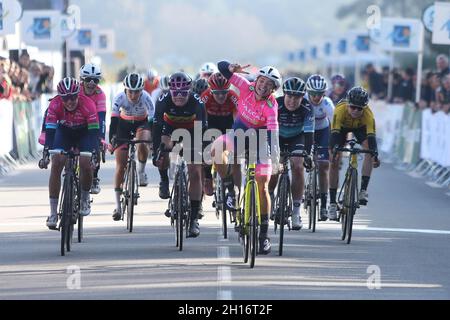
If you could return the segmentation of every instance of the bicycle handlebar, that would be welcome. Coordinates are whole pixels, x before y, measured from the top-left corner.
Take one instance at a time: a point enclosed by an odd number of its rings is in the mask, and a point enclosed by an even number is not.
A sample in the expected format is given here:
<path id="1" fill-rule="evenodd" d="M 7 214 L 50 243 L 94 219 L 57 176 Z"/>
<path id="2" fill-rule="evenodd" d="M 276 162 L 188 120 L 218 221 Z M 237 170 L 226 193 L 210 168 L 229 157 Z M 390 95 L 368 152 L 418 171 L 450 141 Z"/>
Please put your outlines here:
<path id="1" fill-rule="evenodd" d="M 310 156 L 305 152 L 307 151 L 303 151 L 302 153 L 295 152 L 281 151 L 280 154 L 281 157 L 302 157 L 304 158 Z"/>
<path id="2" fill-rule="evenodd" d="M 80 156 L 88 157 L 92 157 L 92 152 L 75 152 L 71 150 L 70 151 L 58 150 L 49 150 L 49 154 L 54 155 L 62 155 L 71 157 Z"/>
<path id="3" fill-rule="evenodd" d="M 129 145 L 137 144 L 142 143 L 147 143 L 149 144 L 153 141 L 147 140 L 136 140 L 122 139 L 118 139 L 118 138 L 114 140 L 115 144 L 120 143 L 125 143 Z"/>

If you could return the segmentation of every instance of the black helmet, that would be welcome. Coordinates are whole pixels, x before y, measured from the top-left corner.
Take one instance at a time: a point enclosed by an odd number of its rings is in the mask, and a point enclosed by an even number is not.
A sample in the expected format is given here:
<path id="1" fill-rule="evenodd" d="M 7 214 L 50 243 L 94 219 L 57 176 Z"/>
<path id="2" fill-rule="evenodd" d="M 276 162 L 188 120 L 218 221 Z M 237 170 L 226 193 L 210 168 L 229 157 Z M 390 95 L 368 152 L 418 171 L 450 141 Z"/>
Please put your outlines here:
<path id="1" fill-rule="evenodd" d="M 348 91 L 347 98 L 349 104 L 354 106 L 363 107 L 363 108 L 367 106 L 369 100 L 369 96 L 367 91 L 362 87 L 358 86 L 359 87 L 354 87 Z"/>
<path id="2" fill-rule="evenodd" d="M 301 79 L 297 77 L 292 77 L 287 79 L 286 79 L 284 83 L 283 84 L 283 90 L 284 94 L 299 96 L 303 96 L 304 95 L 306 91 L 305 90 L 306 86 L 305 82 Z"/>
<path id="3" fill-rule="evenodd" d="M 199 95 L 201 95 L 207 88 L 208 90 L 208 80 L 203 78 L 200 78 L 195 81 L 193 85 L 193 92 Z"/>

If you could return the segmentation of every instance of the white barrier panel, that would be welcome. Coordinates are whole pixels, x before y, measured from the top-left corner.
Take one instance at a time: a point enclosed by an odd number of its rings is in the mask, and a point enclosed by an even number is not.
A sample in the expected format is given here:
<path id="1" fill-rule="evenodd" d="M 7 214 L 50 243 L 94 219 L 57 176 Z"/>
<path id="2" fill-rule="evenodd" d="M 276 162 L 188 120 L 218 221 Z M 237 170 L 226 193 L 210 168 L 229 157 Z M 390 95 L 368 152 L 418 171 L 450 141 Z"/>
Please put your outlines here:
<path id="1" fill-rule="evenodd" d="M 11 101 L 6 99 L 0 99 L 0 135 L 1 139 L 0 146 L 0 155 L 8 154 L 13 148 L 13 105 Z"/>
<path id="2" fill-rule="evenodd" d="M 443 156 L 443 161 L 442 165 L 446 167 L 450 167 L 450 115 L 447 115 L 446 118 L 445 131 L 446 129 L 445 138 L 445 146 Z"/>
<path id="3" fill-rule="evenodd" d="M 382 142 L 380 150 L 387 153 L 391 153 L 395 146 L 395 142 L 401 133 L 403 112 L 405 107 L 404 105 L 396 104 L 387 104 L 387 109 L 383 117 L 383 122 L 380 123 L 377 118 L 377 131 L 380 127 L 382 131 Z"/>
<path id="4" fill-rule="evenodd" d="M 448 137 L 445 136 L 446 132 L 445 126 L 448 122 L 446 120 L 447 116 L 444 112 L 440 111 L 433 115 L 434 119 L 433 123 L 434 125 L 434 129 L 435 141 L 434 148 L 432 151 L 432 160 L 437 163 L 442 165 L 445 161 L 444 157 L 446 141 Z"/>
<path id="5" fill-rule="evenodd" d="M 433 139 L 432 128 L 433 116 L 430 108 L 426 109 L 422 112 L 422 136 L 421 140 L 420 157 L 422 159 L 431 159 L 432 147 L 432 142 L 433 144 L 432 137 Z"/>
<path id="6" fill-rule="evenodd" d="M 425 109 L 422 114 L 422 136 L 420 157 L 423 159 L 427 159 L 446 167 L 450 167 L 450 116 L 441 111 L 437 112 L 433 114 L 430 109 Z"/>

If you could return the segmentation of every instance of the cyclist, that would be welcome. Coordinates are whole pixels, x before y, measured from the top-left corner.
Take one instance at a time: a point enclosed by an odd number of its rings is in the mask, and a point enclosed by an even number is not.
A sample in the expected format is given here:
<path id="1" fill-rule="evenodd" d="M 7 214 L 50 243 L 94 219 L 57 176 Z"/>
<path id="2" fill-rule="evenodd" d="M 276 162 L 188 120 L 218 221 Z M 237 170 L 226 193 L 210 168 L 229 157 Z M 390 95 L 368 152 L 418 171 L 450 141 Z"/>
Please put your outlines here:
<path id="1" fill-rule="evenodd" d="M 319 171 L 319 186 L 321 202 L 320 211 L 320 220 L 325 222 L 328 218 L 327 209 L 327 201 L 329 162 L 329 155 L 328 151 L 330 132 L 331 121 L 333 116 L 334 105 L 330 98 L 326 97 L 327 83 L 323 76 L 316 74 L 309 77 L 306 83 L 307 98 L 313 108 L 315 119 L 315 126 L 314 141 L 318 149 L 318 157 L 317 159 Z"/>
<path id="2" fill-rule="evenodd" d="M 332 101 L 334 105 L 335 105 L 346 97 L 347 92 L 349 88 L 348 82 L 347 81 L 344 76 L 340 74 L 335 74 L 331 79 L 332 87 L 328 95 L 328 96 Z"/>
<path id="3" fill-rule="evenodd" d="M 144 89 L 151 97 L 153 105 L 155 105 L 157 100 L 162 93 L 162 91 L 160 87 L 160 80 L 158 76 L 158 72 L 153 68 L 150 68 L 147 72 L 147 77 L 144 82 Z"/>
<path id="4" fill-rule="evenodd" d="M 238 64 L 231 64 L 225 60 L 218 63 L 219 70 L 240 92 L 237 111 L 237 115 L 233 125 L 234 130 L 240 129 L 247 133 L 257 132 L 259 137 L 261 130 L 267 130 L 268 134 L 268 141 L 262 141 L 257 144 L 265 147 L 263 148 L 255 148 L 258 156 L 258 162 L 256 170 L 256 180 L 258 185 L 259 191 L 261 218 L 261 225 L 259 238 L 260 246 L 260 253 L 267 254 L 271 252 L 271 244 L 268 236 L 269 216 L 269 211 L 271 206 L 270 199 L 268 192 L 268 185 L 270 177 L 272 173 L 272 166 L 269 157 L 273 158 L 275 163 L 278 163 L 279 155 L 278 142 L 278 123 L 277 114 L 278 104 L 273 94 L 281 85 L 282 78 L 279 72 L 276 68 L 269 66 L 263 67 L 259 72 L 256 80 L 253 84 L 237 73 L 245 73 L 244 69 L 250 66 L 242 66 Z M 222 159 L 222 164 L 217 164 L 217 170 L 221 177 L 226 179 L 228 175 L 227 154 L 231 152 L 236 155 L 235 148 L 242 149 L 236 144 L 237 139 L 233 132 L 222 136 L 214 142 L 212 153 L 212 157 Z M 222 150 L 225 143 L 225 152 L 216 155 L 216 150 Z M 234 165 L 233 170 L 239 169 L 238 165 Z M 233 181 L 239 187 L 241 182 Z M 255 150 L 249 150 L 252 154 L 252 158 Z M 268 159 L 265 163 L 263 158 Z"/>
<path id="5" fill-rule="evenodd" d="M 159 150 L 162 142 L 165 146 L 165 150 L 161 150 L 161 158 L 156 160 L 157 152 L 153 154 L 153 163 L 159 170 L 160 176 L 159 195 L 161 199 L 167 199 L 170 197 L 168 172 L 169 162 L 169 157 L 168 153 L 172 150 L 174 143 L 172 136 L 183 131 L 176 129 L 185 129 L 189 133 L 190 141 L 184 141 L 184 157 L 188 165 L 189 186 L 190 214 L 190 223 L 188 232 L 190 237 L 198 237 L 200 233 L 198 218 L 202 200 L 202 162 L 203 142 L 194 141 L 195 136 L 194 131 L 196 123 L 201 123 L 202 134 L 207 125 L 205 112 L 203 104 L 198 96 L 192 93 L 192 80 L 190 76 L 183 72 L 176 72 L 170 76 L 169 84 L 170 92 L 160 97 L 156 105 L 156 113 L 153 126 L 153 146 L 154 150 Z M 202 141 L 203 134 L 199 137 Z"/>
<path id="6" fill-rule="evenodd" d="M 348 132 L 352 132 L 358 141 L 365 149 L 369 149 L 375 152 L 375 157 L 370 154 L 366 154 L 363 164 L 362 171 L 361 189 L 358 196 L 359 203 L 366 206 L 368 198 L 367 190 L 371 174 L 373 168 L 379 167 L 380 162 L 377 156 L 377 151 L 376 132 L 374 115 L 368 105 L 369 97 L 367 91 L 361 87 L 354 87 L 347 93 L 347 98 L 339 103 L 336 107 L 334 113 L 331 131 L 330 148 L 330 154 L 333 155 L 334 147 L 343 146 Z M 330 200 L 329 215 L 330 219 L 337 219 L 337 209 L 336 198 L 339 176 L 339 168 L 340 152 L 332 161 L 330 172 Z"/>
<path id="7" fill-rule="evenodd" d="M 303 80 L 297 77 L 291 77 L 286 80 L 283 85 L 283 90 L 284 96 L 277 98 L 278 106 L 278 115 L 280 147 L 287 149 L 289 153 L 302 154 L 305 150 L 308 155 L 312 147 L 314 131 L 314 114 L 311 105 L 307 100 L 303 98 L 306 92 L 305 88 L 306 84 Z M 302 157 L 293 157 L 290 159 L 292 172 L 292 182 L 291 189 L 294 207 L 292 217 L 292 226 L 293 230 L 299 230 L 303 227 L 300 215 L 300 210 L 304 187 L 304 161 Z M 269 193 L 273 202 L 274 196 L 274 191 L 277 185 L 278 179 L 278 174 L 272 176 L 269 185 Z M 310 162 L 309 157 L 305 162 Z"/>
<path id="8" fill-rule="evenodd" d="M 206 62 L 208 63 L 205 63 L 200 67 L 198 75 L 197 75 L 195 80 L 197 80 L 200 78 L 202 78 L 208 80 L 210 76 L 214 73 L 218 71 L 217 68 L 217 67 L 214 63 L 210 62 Z"/>
<path id="9" fill-rule="evenodd" d="M 231 129 L 234 121 L 234 114 L 236 111 L 238 103 L 238 95 L 232 90 L 230 90 L 231 83 L 220 73 L 216 72 L 208 79 L 209 88 L 201 94 L 201 99 L 205 106 L 208 123 L 208 129 L 217 129 L 223 134 L 225 134 L 227 129 Z M 204 171 L 205 183 L 204 187 L 205 193 L 209 196 L 213 195 L 213 184 L 211 171 L 212 167 L 211 165 L 204 165 Z M 224 185 L 229 185 L 229 191 L 226 197 L 226 203 L 230 210 L 235 210 L 235 192 L 232 180 L 228 181 L 224 181 Z M 236 181 L 241 181 L 240 171 L 237 171 Z"/>
<path id="10" fill-rule="evenodd" d="M 197 96 L 201 96 L 203 92 L 207 89 L 208 89 L 208 80 L 205 78 L 200 78 L 194 81 L 193 82 L 193 87 L 192 89 L 193 93 L 199 95 Z"/>
<path id="11" fill-rule="evenodd" d="M 162 91 L 160 96 L 169 92 L 169 80 L 170 76 L 166 75 L 162 77 L 161 76 L 160 84 L 159 84 L 161 91 Z M 158 98 L 159 100 L 159 97 Z"/>
<path id="12" fill-rule="evenodd" d="M 144 83 L 144 89 L 148 94 L 152 95 L 153 91 L 157 89 L 159 87 L 160 81 L 158 77 L 158 73 L 155 69 L 151 68 L 147 71 L 147 76 Z"/>
<path id="13" fill-rule="evenodd" d="M 73 148 L 77 148 L 81 152 L 93 152 L 98 146 L 98 135 L 99 127 L 96 106 L 90 98 L 80 94 L 80 83 L 74 78 L 66 77 L 61 80 L 57 86 L 58 95 L 51 100 L 49 105 L 45 123 L 46 130 L 45 141 L 45 150 L 61 150 L 68 151 Z M 58 203 L 61 181 L 61 173 L 65 165 L 66 157 L 62 155 L 56 154 L 52 156 L 50 177 L 49 182 L 49 193 L 51 214 L 47 219 L 46 224 L 49 229 L 56 230 L 58 218 L 57 213 L 58 207 Z M 83 217 L 89 215 L 91 210 L 90 205 L 90 191 L 92 183 L 92 174 L 91 161 L 90 157 L 80 156 L 79 161 L 81 190 L 80 213 Z"/>
<path id="14" fill-rule="evenodd" d="M 106 116 L 106 97 L 103 91 L 98 85 L 101 79 L 102 75 L 101 69 L 97 66 L 93 64 L 87 64 L 82 66 L 80 70 L 81 88 L 81 94 L 91 98 L 96 105 L 100 128 L 99 133 L 99 139 L 100 147 L 104 148 L 106 144 L 105 140 L 106 128 L 106 124 L 105 120 Z M 98 173 L 100 168 L 100 150 L 97 150 L 97 163 L 93 173 L 93 181 L 91 189 L 91 194 L 98 194 L 101 189 L 99 183 Z"/>
<path id="15" fill-rule="evenodd" d="M 155 109 L 150 96 L 146 91 L 143 91 L 144 85 L 144 81 L 140 74 L 134 73 L 130 73 L 124 78 L 123 83 L 125 90 L 117 95 L 114 99 L 112 108 L 111 121 L 109 131 L 110 144 L 114 146 L 114 152 L 116 160 L 115 183 L 115 190 L 116 208 L 113 213 L 113 220 L 118 221 L 122 219 L 122 215 L 120 201 L 120 197 L 123 191 L 122 187 L 128 155 L 127 144 L 123 143 L 116 145 L 116 139 L 131 139 L 131 131 L 138 140 L 151 140 L 151 129 L 150 125 L 154 117 Z M 146 186 L 148 183 L 145 168 L 149 153 L 149 149 L 147 145 L 142 143 L 138 147 L 138 166 L 139 186 Z"/>

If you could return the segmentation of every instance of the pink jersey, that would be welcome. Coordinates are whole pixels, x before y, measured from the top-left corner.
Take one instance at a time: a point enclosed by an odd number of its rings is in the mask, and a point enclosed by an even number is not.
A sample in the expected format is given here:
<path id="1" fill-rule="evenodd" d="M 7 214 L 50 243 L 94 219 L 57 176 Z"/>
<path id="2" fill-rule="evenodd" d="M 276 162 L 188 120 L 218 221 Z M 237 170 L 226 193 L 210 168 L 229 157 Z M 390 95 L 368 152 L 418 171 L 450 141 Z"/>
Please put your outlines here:
<path id="1" fill-rule="evenodd" d="M 230 78 L 230 82 L 239 89 L 240 93 L 237 110 L 237 117 L 235 121 L 234 129 L 242 127 L 241 125 L 247 128 L 267 128 L 267 130 L 278 130 L 278 118 L 277 114 L 278 106 L 277 102 L 274 96 L 272 95 L 264 101 L 256 101 L 254 83 L 250 83 L 247 79 L 237 74 L 232 74 L 234 75 Z"/>
<path id="2" fill-rule="evenodd" d="M 89 96 L 85 94 L 84 86 L 82 84 L 81 87 L 81 94 L 86 96 L 92 100 L 95 103 L 96 107 L 97 113 L 104 112 L 106 112 L 106 97 L 104 93 L 100 87 L 98 85 L 95 90 L 94 94 Z"/>
<path id="3" fill-rule="evenodd" d="M 52 129 L 56 129 L 58 124 L 64 125 L 66 127 L 75 128 L 87 126 L 90 129 L 98 129 L 99 125 L 96 106 L 90 98 L 80 94 L 78 99 L 78 103 L 77 107 L 74 111 L 70 112 L 64 108 L 62 98 L 58 96 L 52 99 L 48 108 L 48 113 L 46 119 L 46 128 Z"/>

